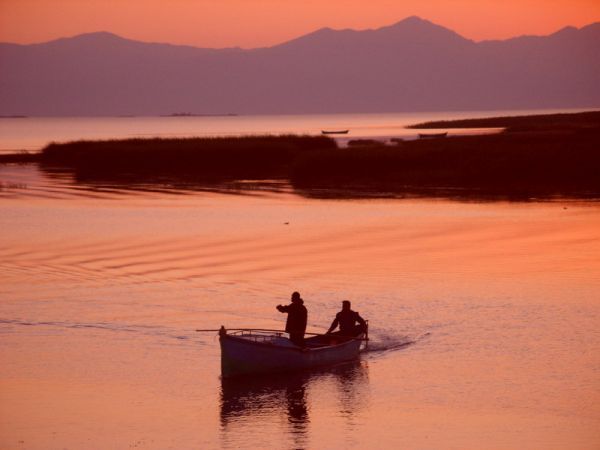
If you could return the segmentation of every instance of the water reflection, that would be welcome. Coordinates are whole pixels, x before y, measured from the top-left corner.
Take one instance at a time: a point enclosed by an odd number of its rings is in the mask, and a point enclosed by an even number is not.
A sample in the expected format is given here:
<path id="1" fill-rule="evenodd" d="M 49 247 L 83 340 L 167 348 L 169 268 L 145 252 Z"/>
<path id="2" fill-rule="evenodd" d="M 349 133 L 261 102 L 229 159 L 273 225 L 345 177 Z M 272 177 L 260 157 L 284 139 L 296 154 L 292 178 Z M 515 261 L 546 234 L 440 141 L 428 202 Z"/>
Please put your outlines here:
<path id="1" fill-rule="evenodd" d="M 297 374 L 287 374 L 265 377 L 251 377 L 239 379 L 221 379 L 220 418 L 224 442 L 235 447 L 235 442 L 248 440 L 248 434 L 265 431 L 285 418 L 284 425 L 278 428 L 282 440 L 291 439 L 293 448 L 304 448 L 308 444 L 311 419 L 311 411 L 322 408 L 324 403 L 331 404 L 326 397 L 334 394 L 333 404 L 337 404 L 337 414 L 346 419 L 351 419 L 365 403 L 361 397 L 365 392 L 368 381 L 368 367 L 365 361 L 350 363 L 323 370 Z"/>
<path id="2" fill-rule="evenodd" d="M 274 177 L 270 179 L 241 179 L 233 177 L 178 175 L 166 174 L 162 175 L 110 173 L 95 174 L 83 173 L 75 169 L 48 167 L 42 165 L 40 169 L 46 179 L 47 186 L 54 195 L 61 191 L 64 195 L 118 197 L 140 194 L 167 194 L 176 195 L 200 193 L 212 193 L 245 196 L 272 194 L 294 194 L 305 198 L 318 199 L 358 199 L 381 198 L 442 198 L 466 201 L 526 201 L 543 198 L 554 198 L 556 194 L 524 190 L 512 191 L 489 189 L 474 187 L 411 186 L 400 183 L 374 181 L 367 184 L 358 184 L 344 183 L 342 187 L 333 184 L 308 186 L 304 184 L 298 185 L 292 180 L 281 177 Z M 598 199 L 598 194 L 594 192 L 578 192 L 576 197 L 581 198 Z M 32 186 L 28 193 L 42 195 L 39 186 Z"/>

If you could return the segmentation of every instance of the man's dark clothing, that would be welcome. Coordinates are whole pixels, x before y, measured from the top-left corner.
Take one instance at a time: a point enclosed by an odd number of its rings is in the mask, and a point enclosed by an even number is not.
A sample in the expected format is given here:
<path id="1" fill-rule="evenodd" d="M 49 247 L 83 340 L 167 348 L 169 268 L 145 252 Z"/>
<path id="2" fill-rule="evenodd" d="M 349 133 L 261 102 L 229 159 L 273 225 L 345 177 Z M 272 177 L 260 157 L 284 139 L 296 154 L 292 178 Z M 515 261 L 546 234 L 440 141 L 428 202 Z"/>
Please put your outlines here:
<path id="1" fill-rule="evenodd" d="M 347 310 L 343 310 L 336 314 L 336 317 L 330 328 L 330 332 L 334 329 L 339 325 L 340 329 L 340 334 L 348 336 L 355 336 L 366 330 L 366 323 L 359 313 L 349 309 Z M 357 321 L 359 325 L 355 325 Z"/>
<path id="2" fill-rule="evenodd" d="M 307 324 L 307 309 L 303 304 L 303 300 L 299 299 L 286 306 L 278 306 L 277 308 L 280 312 L 288 314 L 285 331 L 289 333 L 291 341 L 297 345 L 304 345 L 304 335 Z"/>

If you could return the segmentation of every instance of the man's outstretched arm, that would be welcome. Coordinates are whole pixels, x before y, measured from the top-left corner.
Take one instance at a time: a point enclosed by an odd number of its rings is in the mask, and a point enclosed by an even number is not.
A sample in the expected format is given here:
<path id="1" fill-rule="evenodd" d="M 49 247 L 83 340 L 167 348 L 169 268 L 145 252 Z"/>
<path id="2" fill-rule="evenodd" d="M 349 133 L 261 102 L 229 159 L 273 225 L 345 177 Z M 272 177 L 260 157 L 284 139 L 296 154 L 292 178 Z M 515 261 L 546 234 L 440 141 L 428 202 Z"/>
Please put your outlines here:
<path id="1" fill-rule="evenodd" d="M 338 326 L 339 322 L 338 318 L 336 317 L 332 323 L 329 329 L 326 334 L 328 334 L 330 333 Z"/>

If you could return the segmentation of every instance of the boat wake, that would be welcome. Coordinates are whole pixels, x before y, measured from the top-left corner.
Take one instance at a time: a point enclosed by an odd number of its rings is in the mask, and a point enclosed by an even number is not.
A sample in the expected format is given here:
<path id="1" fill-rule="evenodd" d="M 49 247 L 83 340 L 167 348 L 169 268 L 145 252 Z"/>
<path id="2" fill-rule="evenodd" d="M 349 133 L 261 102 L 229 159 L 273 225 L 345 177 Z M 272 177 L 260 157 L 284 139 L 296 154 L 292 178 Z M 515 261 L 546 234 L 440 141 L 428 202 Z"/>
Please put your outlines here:
<path id="1" fill-rule="evenodd" d="M 34 328 L 39 327 L 59 329 L 83 329 L 102 330 L 110 332 L 129 333 L 154 337 L 181 340 L 191 340 L 195 337 L 191 332 L 183 333 L 179 330 L 162 326 L 142 325 L 138 325 L 100 322 L 92 323 L 86 323 L 59 321 L 30 321 L 7 319 L 0 319 L 0 333 L 9 333 L 11 328 L 26 326 Z"/>
<path id="2" fill-rule="evenodd" d="M 398 335 L 390 333 L 377 333 L 370 337 L 368 344 L 362 351 L 363 353 L 374 354 L 379 354 L 403 349 L 416 344 L 432 334 L 428 332 L 417 337 L 405 335 Z"/>

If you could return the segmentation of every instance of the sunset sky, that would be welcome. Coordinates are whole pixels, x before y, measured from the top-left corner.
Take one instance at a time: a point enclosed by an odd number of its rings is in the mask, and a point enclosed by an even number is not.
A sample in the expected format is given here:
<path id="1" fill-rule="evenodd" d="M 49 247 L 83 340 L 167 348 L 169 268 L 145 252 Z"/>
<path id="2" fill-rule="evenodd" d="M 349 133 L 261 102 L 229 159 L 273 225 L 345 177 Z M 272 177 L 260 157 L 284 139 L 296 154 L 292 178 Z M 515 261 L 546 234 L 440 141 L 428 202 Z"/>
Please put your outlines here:
<path id="1" fill-rule="evenodd" d="M 324 27 L 361 29 L 376 28 L 394 23 L 408 16 L 416 15 L 454 30 L 463 36 L 475 40 L 502 39 L 525 34 L 549 34 L 567 25 L 580 27 L 600 20 L 600 0 L 368 0 L 258 0 L 0 0 L 0 42 L 35 43 L 95 31 L 109 31 L 131 39 L 208 47 L 227 47 L 236 46 L 247 48 L 274 45 Z"/>

